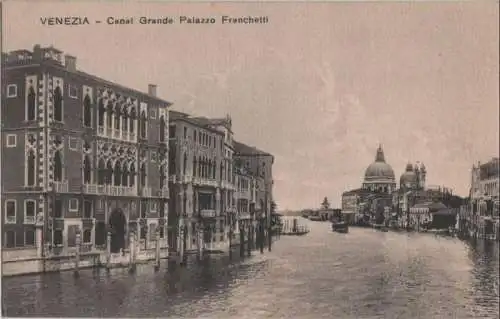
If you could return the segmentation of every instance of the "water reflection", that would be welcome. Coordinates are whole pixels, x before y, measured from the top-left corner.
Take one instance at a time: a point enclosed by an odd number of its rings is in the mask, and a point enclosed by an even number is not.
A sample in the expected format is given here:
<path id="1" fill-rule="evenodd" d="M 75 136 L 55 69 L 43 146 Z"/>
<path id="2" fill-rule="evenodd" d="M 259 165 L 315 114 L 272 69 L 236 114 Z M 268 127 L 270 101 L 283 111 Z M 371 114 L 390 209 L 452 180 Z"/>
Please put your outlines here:
<path id="1" fill-rule="evenodd" d="M 477 314 L 487 318 L 498 318 L 498 244 L 486 244 L 482 241 L 473 246 L 454 239 L 418 234 L 376 232 L 370 229 L 352 229 L 348 235 L 332 233 L 326 223 L 309 224 L 311 231 L 306 237 L 283 237 L 273 245 L 273 252 L 253 252 L 253 257 L 240 257 L 237 250 L 230 259 L 227 255 L 208 256 L 200 263 L 191 255 L 186 268 L 163 263 L 160 272 L 154 272 L 151 265 L 138 266 L 136 274 L 130 275 L 126 269 L 114 269 L 109 272 L 84 270 L 76 281 L 70 272 L 66 273 L 7 278 L 3 282 L 4 296 L 9 316 L 34 316 L 38 315 L 104 317 L 165 317 L 186 318 L 199 317 L 222 318 L 234 317 L 243 318 L 332 318 L 332 314 L 338 318 L 467 318 Z"/>

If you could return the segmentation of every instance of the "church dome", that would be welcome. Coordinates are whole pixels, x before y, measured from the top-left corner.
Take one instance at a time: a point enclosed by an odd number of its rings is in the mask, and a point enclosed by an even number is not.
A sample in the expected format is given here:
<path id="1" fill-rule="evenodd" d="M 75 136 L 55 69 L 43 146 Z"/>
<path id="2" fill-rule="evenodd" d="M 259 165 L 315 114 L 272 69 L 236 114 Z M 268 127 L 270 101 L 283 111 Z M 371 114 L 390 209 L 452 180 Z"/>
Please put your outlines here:
<path id="1" fill-rule="evenodd" d="M 385 181 L 385 182 L 389 181 L 393 182 L 395 179 L 395 175 L 393 170 L 391 166 L 385 162 L 384 154 L 381 146 L 379 146 L 376 156 L 375 161 L 368 166 L 365 172 L 365 181 Z"/>
<path id="2" fill-rule="evenodd" d="M 416 184 L 417 182 L 417 176 L 411 163 L 408 163 L 406 167 L 406 168 L 405 172 L 401 175 L 400 180 L 400 186 L 402 187 L 408 184 L 412 185 L 412 186 Z"/>

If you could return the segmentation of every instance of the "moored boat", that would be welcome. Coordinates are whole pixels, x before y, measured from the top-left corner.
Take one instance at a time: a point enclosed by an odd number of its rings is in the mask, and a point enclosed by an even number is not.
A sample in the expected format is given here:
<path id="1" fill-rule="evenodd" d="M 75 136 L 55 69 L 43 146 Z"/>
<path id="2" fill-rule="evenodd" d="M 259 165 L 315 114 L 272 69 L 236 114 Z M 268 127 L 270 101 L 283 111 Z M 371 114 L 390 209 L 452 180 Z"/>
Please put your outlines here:
<path id="1" fill-rule="evenodd" d="M 342 221 L 338 222 L 334 222 L 336 221 L 332 222 L 332 231 L 342 233 L 348 233 L 348 224 L 345 222 Z"/>

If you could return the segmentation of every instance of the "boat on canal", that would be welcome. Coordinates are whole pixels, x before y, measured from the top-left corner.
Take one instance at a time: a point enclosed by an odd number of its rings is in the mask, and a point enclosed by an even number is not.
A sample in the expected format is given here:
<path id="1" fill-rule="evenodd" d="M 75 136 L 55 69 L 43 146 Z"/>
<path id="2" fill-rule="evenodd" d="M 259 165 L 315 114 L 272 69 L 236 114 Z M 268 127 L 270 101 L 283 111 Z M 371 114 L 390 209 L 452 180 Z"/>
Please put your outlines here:
<path id="1" fill-rule="evenodd" d="M 348 233 L 348 224 L 344 221 L 332 221 L 332 226 L 331 224 L 332 230 L 333 232 L 344 233 Z"/>

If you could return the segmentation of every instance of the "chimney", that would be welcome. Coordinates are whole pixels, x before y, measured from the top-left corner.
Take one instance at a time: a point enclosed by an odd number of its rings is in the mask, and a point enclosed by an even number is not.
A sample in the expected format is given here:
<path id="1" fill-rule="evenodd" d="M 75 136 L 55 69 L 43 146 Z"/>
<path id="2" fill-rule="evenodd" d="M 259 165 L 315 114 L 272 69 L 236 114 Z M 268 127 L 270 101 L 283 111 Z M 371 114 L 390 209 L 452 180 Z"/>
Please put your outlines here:
<path id="1" fill-rule="evenodd" d="M 76 71 L 76 57 L 69 55 L 65 55 L 65 66 L 68 71 Z"/>
<path id="2" fill-rule="evenodd" d="M 157 85 L 155 84 L 149 84 L 148 87 L 148 94 L 152 96 L 157 96 Z"/>

